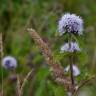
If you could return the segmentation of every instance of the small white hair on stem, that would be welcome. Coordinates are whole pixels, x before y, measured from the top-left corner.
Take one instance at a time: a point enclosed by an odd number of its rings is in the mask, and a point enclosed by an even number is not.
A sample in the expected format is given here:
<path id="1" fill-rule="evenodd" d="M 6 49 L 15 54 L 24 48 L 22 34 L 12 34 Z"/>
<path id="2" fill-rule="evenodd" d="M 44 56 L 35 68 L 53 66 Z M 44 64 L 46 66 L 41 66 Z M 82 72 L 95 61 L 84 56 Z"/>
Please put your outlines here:
<path id="1" fill-rule="evenodd" d="M 79 34 L 77 35 L 82 35 L 83 27 L 83 22 L 82 18 L 74 14 L 67 13 L 65 14 L 60 18 L 58 26 L 58 30 L 61 36 L 66 32 L 70 33 Z"/>
<path id="2" fill-rule="evenodd" d="M 5 56 L 2 60 L 2 66 L 6 69 L 15 69 L 17 66 L 17 61 L 14 57 L 10 56 Z"/>

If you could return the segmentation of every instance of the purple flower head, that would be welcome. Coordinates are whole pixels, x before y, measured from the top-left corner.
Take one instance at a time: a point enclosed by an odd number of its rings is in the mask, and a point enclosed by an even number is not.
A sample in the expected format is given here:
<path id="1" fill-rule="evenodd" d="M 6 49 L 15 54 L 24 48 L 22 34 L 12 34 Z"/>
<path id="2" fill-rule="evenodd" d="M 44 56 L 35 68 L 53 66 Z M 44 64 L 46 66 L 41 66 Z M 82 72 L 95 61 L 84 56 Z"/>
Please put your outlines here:
<path id="1" fill-rule="evenodd" d="M 14 57 L 10 56 L 7 56 L 3 58 L 2 61 L 2 66 L 6 69 L 15 69 L 17 66 L 17 61 Z"/>
<path id="2" fill-rule="evenodd" d="M 81 35 L 83 30 L 83 20 L 78 16 L 77 16 L 74 14 L 66 13 L 68 14 L 63 15 L 59 21 L 58 29 L 61 36 L 62 35 L 66 32 L 71 33 L 72 33 L 76 34 Z"/>

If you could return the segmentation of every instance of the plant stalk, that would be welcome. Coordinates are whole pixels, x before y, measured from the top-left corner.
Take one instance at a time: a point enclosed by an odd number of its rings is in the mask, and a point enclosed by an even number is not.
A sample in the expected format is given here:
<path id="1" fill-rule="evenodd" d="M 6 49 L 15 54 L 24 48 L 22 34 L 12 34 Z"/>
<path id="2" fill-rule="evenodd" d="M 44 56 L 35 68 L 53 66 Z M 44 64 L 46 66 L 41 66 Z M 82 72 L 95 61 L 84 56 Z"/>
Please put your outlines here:
<path id="1" fill-rule="evenodd" d="M 74 53 L 70 54 L 69 58 L 70 64 L 70 74 L 71 80 L 72 90 L 72 94 L 74 94 L 75 84 L 74 76 L 73 71 L 73 54 Z M 71 49 L 72 45 L 71 47 L 72 37 L 70 33 L 69 36 L 69 49 Z"/>

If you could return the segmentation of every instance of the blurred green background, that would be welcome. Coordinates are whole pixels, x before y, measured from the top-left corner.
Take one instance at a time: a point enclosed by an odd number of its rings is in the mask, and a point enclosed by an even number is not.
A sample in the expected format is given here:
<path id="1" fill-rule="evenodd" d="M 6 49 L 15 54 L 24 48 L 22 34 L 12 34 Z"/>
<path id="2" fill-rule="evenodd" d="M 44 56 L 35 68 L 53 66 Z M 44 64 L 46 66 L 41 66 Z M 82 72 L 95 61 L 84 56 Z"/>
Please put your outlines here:
<path id="1" fill-rule="evenodd" d="M 84 35 L 76 38 L 82 49 L 82 51 L 79 55 L 78 53 L 77 56 L 76 62 L 79 67 L 81 72 L 80 76 L 76 78 L 78 82 L 91 76 L 96 74 L 96 0 L 0 0 L 0 30 L 3 34 L 3 40 L 4 56 L 10 55 L 15 57 L 18 61 L 18 66 L 16 70 L 16 73 L 20 75 L 21 81 L 32 68 L 34 69 L 34 72 L 28 82 L 24 88 L 24 95 L 22 96 L 66 96 L 66 92 L 65 92 L 63 87 L 59 85 L 55 84 L 55 83 L 50 77 L 50 73 L 48 69 L 49 69 L 39 49 L 31 38 L 31 37 L 26 30 L 26 29 L 30 27 L 34 28 L 43 39 L 49 46 L 52 50 L 54 54 L 54 58 L 58 61 L 61 62 L 62 66 L 64 66 L 68 65 L 68 57 L 66 54 L 62 55 L 60 53 L 59 54 L 61 45 L 66 41 L 66 35 L 62 37 L 60 37 L 59 38 L 57 28 L 58 30 L 58 22 L 60 18 L 63 14 L 67 12 L 74 13 L 81 16 L 83 18 L 84 22 Z M 16 82 L 10 77 L 15 74 L 7 70 L 3 69 L 3 78 L 4 76 L 3 84 L 4 96 L 17 96 L 16 91 Z M 92 81 L 91 83 L 81 89 L 80 96 L 95 96 L 96 92 L 96 85 L 95 81 Z M 2 81 L 1 83 L 2 75 L 2 70 L 0 66 L 0 93 L 2 88 L 1 89 Z"/>

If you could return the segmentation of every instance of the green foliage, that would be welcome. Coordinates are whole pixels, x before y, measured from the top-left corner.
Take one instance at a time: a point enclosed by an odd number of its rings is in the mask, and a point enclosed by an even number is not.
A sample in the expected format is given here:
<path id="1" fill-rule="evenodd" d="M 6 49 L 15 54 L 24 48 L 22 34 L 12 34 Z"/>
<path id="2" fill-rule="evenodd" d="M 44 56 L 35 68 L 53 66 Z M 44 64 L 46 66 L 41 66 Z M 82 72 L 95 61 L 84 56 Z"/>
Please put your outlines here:
<path id="1" fill-rule="evenodd" d="M 34 28 L 36 30 L 49 46 L 51 48 L 54 55 L 54 59 L 58 62 L 60 62 L 64 67 L 68 65 L 69 60 L 67 59 L 68 55 L 68 53 L 61 54 L 60 51 L 60 47 L 65 43 L 63 42 L 67 40 L 67 34 L 66 34 L 62 37 L 58 36 L 58 29 L 57 31 L 58 25 L 58 21 L 59 19 L 62 15 L 63 14 L 67 12 L 76 13 L 76 14 L 81 16 L 84 20 L 84 34 L 83 36 L 79 36 L 77 37 L 73 36 L 74 39 L 79 43 L 82 50 L 80 53 L 76 53 L 78 59 L 76 59 L 76 63 L 77 63 L 79 67 L 81 72 L 80 76 L 76 78 L 79 82 L 83 79 L 85 79 L 91 76 L 96 73 L 96 22 L 96 0 L 44 0 L 0 0 L 0 30 L 3 34 L 3 36 L 4 56 L 9 55 L 15 56 L 18 61 L 18 67 L 16 71 L 23 79 L 27 73 L 31 70 L 30 66 L 28 64 L 30 63 L 31 67 L 35 69 L 36 69 L 36 71 L 33 77 L 36 79 L 29 80 L 27 84 L 24 89 L 25 91 L 23 92 L 25 92 L 24 96 L 32 96 L 28 95 L 29 93 L 31 82 L 34 86 L 31 91 L 33 92 L 32 95 L 33 96 L 66 96 L 66 93 L 63 87 L 54 83 L 50 78 L 48 78 L 50 75 L 49 68 L 46 63 L 39 49 L 31 38 L 29 34 L 26 29 L 30 27 Z M 4 81 L 4 90 L 5 96 L 13 96 L 13 94 L 16 94 L 15 87 L 16 87 L 14 83 L 9 83 L 10 80 L 8 79 L 10 74 L 13 74 L 8 71 L 9 70 L 2 69 L 0 65 L 0 87 L 2 82 L 1 83 L 2 74 L 3 71 L 3 73 Z M 91 96 L 94 96 L 95 92 L 96 86 L 95 82 L 93 80 L 92 84 L 89 84 L 88 87 L 92 92 Z M 0 93 L 1 91 L 1 86 L 0 88 Z"/>

